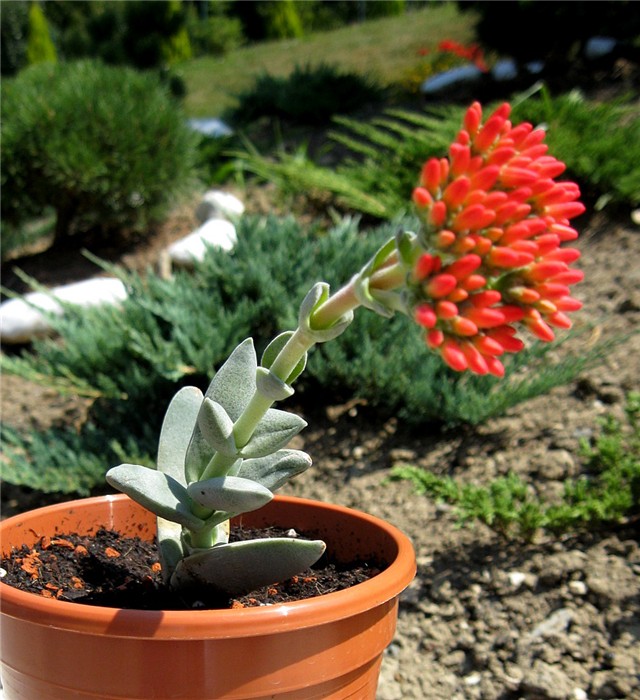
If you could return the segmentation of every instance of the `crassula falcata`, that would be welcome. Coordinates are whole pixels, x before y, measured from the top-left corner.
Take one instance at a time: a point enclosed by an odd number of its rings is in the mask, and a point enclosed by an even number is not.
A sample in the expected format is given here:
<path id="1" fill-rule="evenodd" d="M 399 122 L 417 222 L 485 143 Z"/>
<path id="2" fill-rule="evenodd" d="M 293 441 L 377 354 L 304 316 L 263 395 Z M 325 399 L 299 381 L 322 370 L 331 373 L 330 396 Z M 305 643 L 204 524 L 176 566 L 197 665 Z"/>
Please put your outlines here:
<path id="1" fill-rule="evenodd" d="M 204 396 L 195 386 L 181 389 L 170 403 L 161 432 L 156 469 L 124 463 L 107 473 L 108 482 L 156 514 L 164 577 L 175 590 L 210 590 L 234 596 L 291 577 L 315 563 L 325 550 L 324 542 L 288 537 L 229 543 L 229 518 L 259 508 L 273 498 L 273 492 L 312 464 L 308 454 L 286 447 L 306 423 L 294 414 L 271 407 L 294 394 L 292 384 L 305 367 L 308 353 L 316 343 L 327 342 L 345 331 L 360 306 L 388 317 L 397 311 L 409 315 L 423 330 L 426 344 L 453 370 L 503 376 L 502 355 L 522 351 L 525 343 L 516 335 L 521 327 L 545 343 L 554 339 L 552 327 L 569 328 L 567 313 L 580 309 L 580 302 L 572 297 L 568 286 L 582 280 L 582 272 L 569 266 L 580 256 L 577 250 L 562 245 L 578 237 L 569 220 L 584 212 L 575 183 L 555 181 L 566 167 L 547 152 L 544 131 L 526 123 L 511 125 L 509 104 L 500 105 L 483 123 L 481 106 L 475 102 L 466 112 L 462 126 L 446 158 L 431 158 L 424 165 L 412 198 L 422 225 L 417 233 L 403 231 L 383 245 L 363 269 L 333 295 L 322 281 L 313 286 L 301 304 L 297 329 L 277 335 L 258 362 L 251 338 L 241 343 L 215 375 Z"/>

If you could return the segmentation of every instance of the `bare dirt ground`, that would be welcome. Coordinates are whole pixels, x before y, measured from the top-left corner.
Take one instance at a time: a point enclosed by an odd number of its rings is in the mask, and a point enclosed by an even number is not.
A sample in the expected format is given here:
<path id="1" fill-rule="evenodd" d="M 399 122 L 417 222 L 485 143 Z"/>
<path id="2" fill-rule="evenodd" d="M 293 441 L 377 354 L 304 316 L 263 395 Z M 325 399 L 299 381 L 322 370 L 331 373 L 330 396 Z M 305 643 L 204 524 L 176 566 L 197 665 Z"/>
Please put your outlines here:
<path id="1" fill-rule="evenodd" d="M 394 522 L 412 538 L 417 552 L 418 576 L 402 597 L 397 637 L 385 654 L 378 700 L 430 699 L 437 700 L 561 700 L 640 698 L 640 554 L 638 521 L 622 523 L 607 530 L 526 544 L 507 541 L 483 525 L 460 528 L 451 509 L 414 493 L 409 483 L 386 481 L 391 467 L 408 463 L 478 484 L 512 471 L 528 481 L 538 493 L 550 498 L 559 493 L 563 479 L 580 474 L 579 439 L 597 434 L 598 418 L 609 412 L 622 418 L 625 393 L 640 388 L 640 231 L 627 220 L 595 214 L 583 217 L 579 244 L 586 281 L 575 289 L 585 308 L 575 316 L 578 324 L 596 323 L 590 338 L 624 337 L 599 366 L 582 374 L 577 381 L 517 407 L 473 430 L 423 435 L 403 433 L 394 419 L 383 421 L 360 403 L 334 407 L 330 396 L 318 397 L 319 408 L 298 443 L 313 456 L 315 466 L 286 489 L 289 493 L 328 500 L 364 510 Z M 76 421 L 82 418 L 82 406 L 45 388 L 25 387 L 21 380 L 3 376 L 2 419 L 16 425 L 46 425 L 55 420 Z M 131 267 L 143 267 L 157 259 L 158 248 L 193 224 L 189 212 L 181 211 L 149 242 L 127 253 L 122 262 Z M 50 497 L 5 485 L 2 496 L 4 516 L 38 505 Z M 42 282 L 51 283 L 55 266 L 40 267 Z M 67 259 L 66 280 L 75 272 L 76 259 Z"/>

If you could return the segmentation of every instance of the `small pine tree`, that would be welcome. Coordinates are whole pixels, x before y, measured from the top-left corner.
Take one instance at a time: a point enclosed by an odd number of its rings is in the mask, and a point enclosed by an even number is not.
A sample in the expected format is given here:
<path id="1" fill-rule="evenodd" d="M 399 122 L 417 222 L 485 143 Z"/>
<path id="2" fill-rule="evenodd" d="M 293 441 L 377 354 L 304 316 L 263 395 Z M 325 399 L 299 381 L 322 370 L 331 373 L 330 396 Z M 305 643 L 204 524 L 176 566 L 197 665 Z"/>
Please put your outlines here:
<path id="1" fill-rule="evenodd" d="M 57 59 L 56 50 L 51 37 L 46 17 L 39 2 L 34 2 L 30 5 L 28 18 L 29 24 L 28 31 L 27 54 L 27 60 L 29 65 L 44 62 L 55 62 Z"/>

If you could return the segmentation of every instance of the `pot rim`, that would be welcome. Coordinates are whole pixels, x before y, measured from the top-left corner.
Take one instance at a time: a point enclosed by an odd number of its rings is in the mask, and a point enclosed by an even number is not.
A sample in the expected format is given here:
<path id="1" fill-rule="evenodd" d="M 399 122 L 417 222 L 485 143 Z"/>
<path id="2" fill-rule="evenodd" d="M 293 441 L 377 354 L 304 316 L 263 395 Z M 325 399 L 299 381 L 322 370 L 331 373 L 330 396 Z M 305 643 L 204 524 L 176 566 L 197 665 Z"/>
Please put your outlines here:
<path id="1" fill-rule="evenodd" d="M 192 639 L 244 637 L 304 628 L 355 615 L 393 600 L 414 578 L 416 571 L 415 555 L 412 544 L 406 535 L 385 520 L 352 508 L 299 497 L 276 495 L 272 503 L 305 505 L 363 519 L 384 531 L 385 536 L 392 539 L 397 550 L 395 557 L 385 570 L 368 580 L 346 589 L 303 600 L 251 608 L 183 611 L 163 611 L 111 608 L 46 598 L 13 587 L 8 584 L 0 584 L 0 612 L 14 617 L 27 618 L 35 623 L 94 634 L 109 634 L 113 636 L 162 639 L 188 638 Z M 127 495 L 117 494 L 73 500 L 28 511 L 0 522 L 0 542 L 12 526 L 17 526 L 32 514 L 45 510 L 62 513 L 70 509 L 108 503 L 113 507 L 120 501 L 130 500 Z"/>

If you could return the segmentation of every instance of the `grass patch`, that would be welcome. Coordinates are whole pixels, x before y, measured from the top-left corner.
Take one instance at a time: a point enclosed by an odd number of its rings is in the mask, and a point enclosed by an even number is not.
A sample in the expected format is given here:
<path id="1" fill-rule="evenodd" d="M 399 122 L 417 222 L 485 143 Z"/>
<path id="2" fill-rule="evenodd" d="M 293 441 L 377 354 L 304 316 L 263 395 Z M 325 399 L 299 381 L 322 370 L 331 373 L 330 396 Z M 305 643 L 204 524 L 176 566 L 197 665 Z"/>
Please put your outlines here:
<path id="1" fill-rule="evenodd" d="M 187 87 L 185 109 L 191 117 L 218 116 L 238 103 L 234 96 L 250 88 L 256 77 L 264 73 L 280 77 L 288 76 L 296 65 L 313 65 L 330 57 L 330 61 L 346 70 L 370 77 L 383 85 L 399 83 L 408 70 L 414 67 L 419 59 L 417 52 L 421 47 L 434 47 L 443 37 L 462 42 L 473 40 L 475 17 L 473 13 L 461 14 L 453 3 L 439 3 L 426 8 L 408 11 L 402 15 L 350 25 L 331 31 L 311 34 L 305 38 L 263 43 L 237 49 L 222 57 L 203 57 L 182 64 L 179 69 Z"/>

